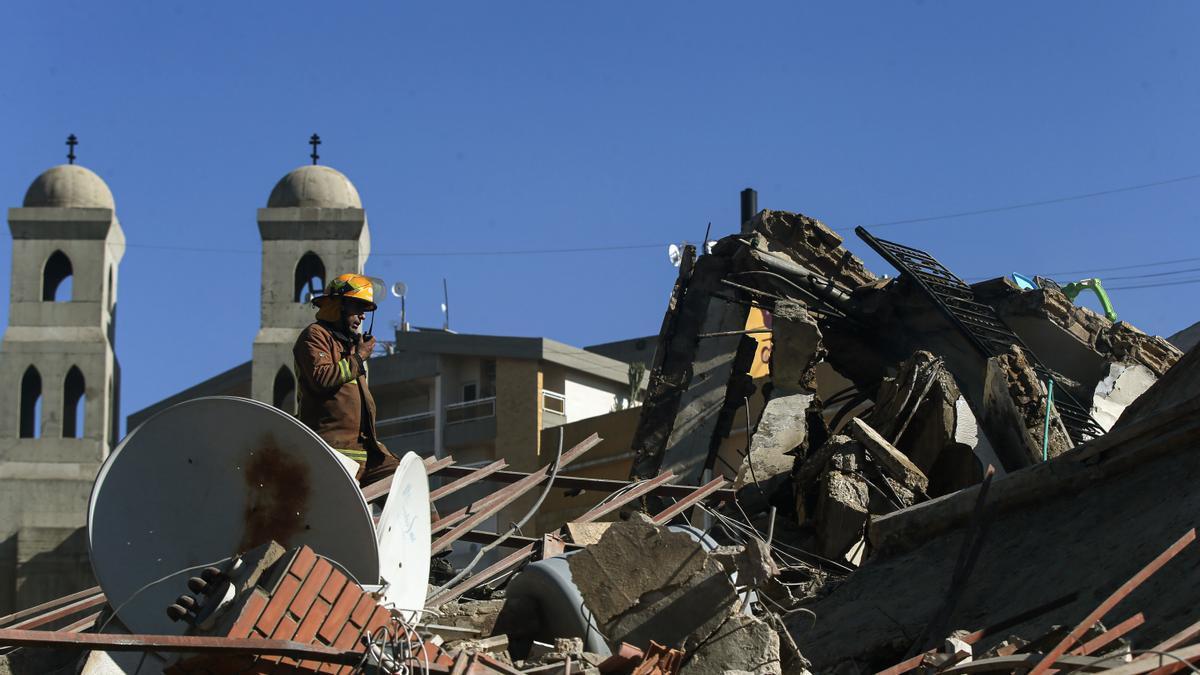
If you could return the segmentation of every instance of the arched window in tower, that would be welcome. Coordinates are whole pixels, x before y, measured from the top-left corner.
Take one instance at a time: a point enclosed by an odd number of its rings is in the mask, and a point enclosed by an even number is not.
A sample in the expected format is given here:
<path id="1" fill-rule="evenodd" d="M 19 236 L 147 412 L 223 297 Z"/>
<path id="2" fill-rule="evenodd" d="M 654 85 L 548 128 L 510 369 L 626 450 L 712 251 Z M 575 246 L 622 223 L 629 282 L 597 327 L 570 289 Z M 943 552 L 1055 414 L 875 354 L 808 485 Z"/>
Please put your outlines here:
<path id="1" fill-rule="evenodd" d="M 61 251 L 55 251 L 48 259 L 43 269 L 42 301 L 63 302 L 72 300 L 72 283 L 73 269 L 69 258 Z"/>
<path id="2" fill-rule="evenodd" d="M 323 290 L 326 271 L 321 258 L 309 250 L 299 261 L 295 269 L 294 301 L 298 303 L 305 303 L 313 296 L 320 294 Z"/>
<path id="3" fill-rule="evenodd" d="M 86 403 L 85 388 L 85 380 L 83 374 L 76 366 L 72 366 L 67 375 L 64 382 L 64 396 L 62 437 L 67 438 L 82 438 L 84 434 L 84 424 Z"/>
<path id="4" fill-rule="evenodd" d="M 290 369 L 286 366 L 282 366 L 275 377 L 273 388 L 273 405 L 283 411 L 290 414 L 295 414 L 296 410 L 295 391 L 296 386 L 295 379 Z"/>
<path id="5" fill-rule="evenodd" d="M 40 438 L 40 426 L 42 402 L 42 383 L 40 375 L 35 367 L 30 365 L 25 372 L 21 382 L 21 387 L 19 411 L 19 438 Z"/>

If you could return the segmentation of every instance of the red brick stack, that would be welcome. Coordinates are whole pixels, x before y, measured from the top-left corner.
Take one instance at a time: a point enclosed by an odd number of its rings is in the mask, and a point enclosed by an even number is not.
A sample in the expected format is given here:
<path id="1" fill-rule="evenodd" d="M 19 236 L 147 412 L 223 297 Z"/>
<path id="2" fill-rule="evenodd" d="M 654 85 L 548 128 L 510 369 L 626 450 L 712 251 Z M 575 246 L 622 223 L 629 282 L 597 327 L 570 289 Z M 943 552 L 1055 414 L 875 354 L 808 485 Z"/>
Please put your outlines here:
<path id="1" fill-rule="evenodd" d="M 303 644 L 317 644 L 343 650 L 366 651 L 361 636 L 372 635 L 390 623 L 391 615 L 375 598 L 306 545 L 287 555 L 277 565 L 288 565 L 282 575 L 272 574 L 274 590 L 269 592 L 261 585 L 255 586 L 245 597 L 236 601 L 241 605 L 226 637 L 289 640 Z M 278 656 L 203 655 L 186 658 L 165 671 L 171 675 L 216 675 L 226 673 L 351 673 L 353 666 L 304 661 Z M 436 647 L 427 646 L 428 656 L 433 663 L 446 658 Z"/>

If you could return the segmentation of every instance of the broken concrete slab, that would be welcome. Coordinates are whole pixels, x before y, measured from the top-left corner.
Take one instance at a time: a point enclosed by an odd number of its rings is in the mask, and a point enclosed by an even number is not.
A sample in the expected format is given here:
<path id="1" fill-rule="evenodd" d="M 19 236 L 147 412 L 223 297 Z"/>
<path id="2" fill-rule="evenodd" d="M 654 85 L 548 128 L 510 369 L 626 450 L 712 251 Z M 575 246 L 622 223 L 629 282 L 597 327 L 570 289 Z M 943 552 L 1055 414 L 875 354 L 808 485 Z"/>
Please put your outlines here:
<path id="1" fill-rule="evenodd" d="M 817 387 L 815 369 L 826 354 L 821 332 L 816 319 L 798 302 L 778 302 L 775 306 L 772 328 L 771 379 L 773 387 L 784 392 L 815 392 Z"/>
<path id="2" fill-rule="evenodd" d="M 1173 334 L 1167 338 L 1169 342 L 1185 353 L 1189 351 L 1198 344 L 1200 344 L 1200 321 L 1188 327 Z"/>
<path id="3" fill-rule="evenodd" d="M 1123 429 L 1139 420 L 1170 409 L 1174 406 L 1200 397 L 1200 345 L 1193 348 L 1145 392 L 1124 410 L 1116 423 L 1112 426 L 1112 431 Z"/>
<path id="4" fill-rule="evenodd" d="M 1157 378 L 1149 368 L 1140 364 L 1120 364 L 1114 363 L 1108 365 L 1108 373 L 1097 386 L 1092 401 L 1091 415 L 1106 431 L 1111 429 L 1126 408 L 1156 382 Z"/>
<path id="5" fill-rule="evenodd" d="M 652 640 L 668 646 L 689 650 L 715 632 L 739 603 L 733 584 L 720 564 L 690 534 L 672 531 L 636 517 L 628 521 L 613 524 L 596 544 L 573 555 L 568 559 L 572 577 L 587 607 L 610 643 L 648 644 Z"/>
<path id="6" fill-rule="evenodd" d="M 753 511 L 759 510 L 767 505 L 778 490 L 790 480 L 796 459 L 794 452 L 798 450 L 802 456 L 808 446 L 807 419 L 816 399 L 815 394 L 800 392 L 776 396 L 768 401 L 759 420 L 750 444 L 750 449 L 739 468 L 734 487 L 739 493 L 739 500 L 745 502 L 745 507 Z"/>
<path id="7" fill-rule="evenodd" d="M 876 431 L 859 418 L 853 418 L 849 426 L 851 436 L 863 444 L 880 467 L 892 478 L 908 489 L 922 494 L 927 491 L 929 482 L 925 474 L 902 453 L 893 446 Z"/>

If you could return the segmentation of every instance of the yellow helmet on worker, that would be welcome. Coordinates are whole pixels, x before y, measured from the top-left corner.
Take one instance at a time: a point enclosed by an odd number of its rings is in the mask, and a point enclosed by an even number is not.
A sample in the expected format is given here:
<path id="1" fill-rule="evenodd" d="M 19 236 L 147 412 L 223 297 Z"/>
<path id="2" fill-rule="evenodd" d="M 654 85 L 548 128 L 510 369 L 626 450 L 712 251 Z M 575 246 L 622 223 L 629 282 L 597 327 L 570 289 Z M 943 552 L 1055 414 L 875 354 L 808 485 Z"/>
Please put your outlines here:
<path id="1" fill-rule="evenodd" d="M 378 308 L 374 300 L 374 290 L 372 282 L 368 277 L 359 274 L 350 273 L 339 276 L 329 283 L 322 294 L 312 299 L 313 305 L 320 309 L 335 303 L 330 301 L 349 299 L 357 300 L 365 305 L 365 311 L 374 311 Z"/>

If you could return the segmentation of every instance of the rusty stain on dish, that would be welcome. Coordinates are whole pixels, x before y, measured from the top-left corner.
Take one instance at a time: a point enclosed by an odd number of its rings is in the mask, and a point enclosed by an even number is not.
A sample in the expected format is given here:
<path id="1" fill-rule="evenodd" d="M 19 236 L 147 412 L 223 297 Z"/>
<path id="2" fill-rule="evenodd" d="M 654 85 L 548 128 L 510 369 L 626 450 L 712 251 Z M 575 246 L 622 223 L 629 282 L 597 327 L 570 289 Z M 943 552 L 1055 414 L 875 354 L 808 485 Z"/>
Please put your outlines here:
<path id="1" fill-rule="evenodd" d="M 307 466 L 279 448 L 273 437 L 268 436 L 252 451 L 244 467 L 243 477 L 247 494 L 244 518 L 245 527 L 238 550 L 243 552 L 272 540 L 286 547 L 295 534 L 305 529 L 307 511 L 311 488 Z"/>

